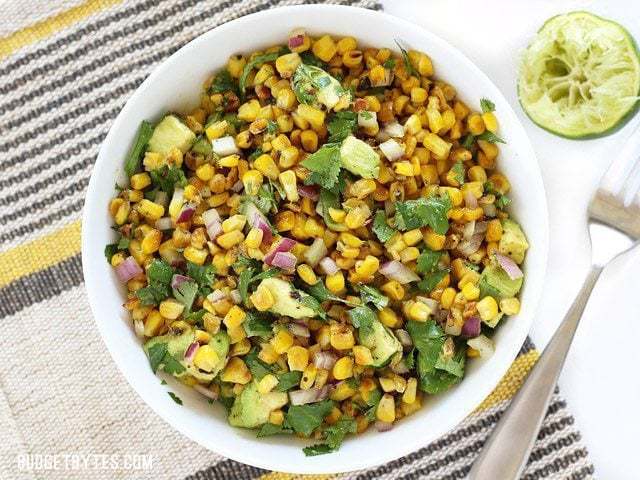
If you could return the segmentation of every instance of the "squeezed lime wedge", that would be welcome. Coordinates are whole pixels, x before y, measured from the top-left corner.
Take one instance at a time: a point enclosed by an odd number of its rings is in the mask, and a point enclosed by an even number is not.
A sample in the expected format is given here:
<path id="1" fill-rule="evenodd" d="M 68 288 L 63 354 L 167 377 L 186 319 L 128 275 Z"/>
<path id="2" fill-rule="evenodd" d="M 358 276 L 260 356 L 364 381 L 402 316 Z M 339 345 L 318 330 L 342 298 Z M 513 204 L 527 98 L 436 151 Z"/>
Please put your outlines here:
<path id="1" fill-rule="evenodd" d="M 520 102 L 527 115 L 537 124 L 552 133 L 571 138 L 591 138 L 611 133 L 624 124 L 637 111 L 640 89 L 640 55 L 632 37 L 621 25 L 586 12 L 573 12 L 553 17 L 543 25 L 523 56 L 518 81 L 518 93 Z"/>

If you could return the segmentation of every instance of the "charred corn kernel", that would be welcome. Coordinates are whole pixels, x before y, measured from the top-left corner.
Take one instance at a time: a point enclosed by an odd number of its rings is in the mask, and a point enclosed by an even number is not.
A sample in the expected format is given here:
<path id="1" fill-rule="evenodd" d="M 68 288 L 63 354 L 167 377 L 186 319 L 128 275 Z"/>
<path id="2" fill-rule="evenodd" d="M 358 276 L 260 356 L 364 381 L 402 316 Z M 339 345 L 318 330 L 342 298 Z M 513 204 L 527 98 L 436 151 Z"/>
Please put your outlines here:
<path id="1" fill-rule="evenodd" d="M 489 182 L 491 182 L 495 190 L 502 194 L 508 193 L 510 189 L 510 183 L 507 178 L 503 175 L 499 173 L 493 173 L 489 178 Z"/>
<path id="2" fill-rule="evenodd" d="M 142 251 L 141 244 L 138 240 L 134 239 L 129 242 L 129 252 L 134 258 L 139 265 L 145 265 L 149 257 L 149 256 Z"/>
<path id="3" fill-rule="evenodd" d="M 263 176 L 261 172 L 255 169 L 251 169 L 244 173 L 242 180 L 246 194 L 251 195 L 257 195 L 258 192 L 263 182 Z"/>
<path id="4" fill-rule="evenodd" d="M 397 328 L 399 324 L 399 320 L 398 316 L 395 311 L 388 307 L 385 307 L 379 312 L 378 317 L 381 322 L 386 326 L 390 328 Z"/>
<path id="5" fill-rule="evenodd" d="M 301 144 L 303 148 L 306 152 L 312 153 L 316 151 L 318 147 L 318 136 L 316 132 L 312 130 L 305 130 L 301 133 L 300 138 Z"/>
<path id="6" fill-rule="evenodd" d="M 305 264 L 300 264 L 296 269 L 299 276 L 303 281 L 309 285 L 314 285 L 318 282 L 318 278 L 313 270 L 309 265 Z"/>
<path id="7" fill-rule="evenodd" d="M 464 210 L 463 219 L 468 222 L 471 221 L 479 220 L 484 214 L 484 210 L 480 207 L 478 207 L 473 209 L 465 208 Z"/>
<path id="8" fill-rule="evenodd" d="M 354 359 L 356 364 L 365 366 L 373 364 L 373 358 L 370 349 L 364 346 L 357 345 L 353 347 L 353 351 Z"/>
<path id="9" fill-rule="evenodd" d="M 329 214 L 333 221 L 339 223 L 343 223 L 346 216 L 346 212 L 343 210 L 330 207 L 329 210 Z"/>
<path id="10" fill-rule="evenodd" d="M 397 175 L 407 176 L 413 176 L 414 170 L 412 164 L 408 161 L 402 161 L 393 163 L 394 171 Z"/>
<path id="11" fill-rule="evenodd" d="M 145 188 L 151 184 L 151 179 L 148 173 L 144 172 L 133 175 L 130 179 L 131 188 L 135 190 L 141 190 Z"/>
<path id="12" fill-rule="evenodd" d="M 278 383 L 278 380 L 276 376 L 272 374 L 267 374 L 258 382 L 257 389 L 260 394 L 266 394 L 273 390 Z"/>
<path id="13" fill-rule="evenodd" d="M 304 370 L 300 383 L 300 388 L 304 390 L 308 389 L 312 387 L 317 377 L 318 370 L 316 366 L 310 362 Z"/>
<path id="14" fill-rule="evenodd" d="M 400 252 L 400 261 L 403 263 L 408 263 L 417 259 L 420 254 L 418 248 L 414 247 L 408 247 L 406 248 Z"/>
<path id="15" fill-rule="evenodd" d="M 421 165 L 421 176 L 425 184 L 437 184 L 439 180 L 438 179 L 438 173 L 436 165 L 428 164 L 430 165 Z"/>
<path id="16" fill-rule="evenodd" d="M 393 392 L 395 389 L 395 383 L 393 379 L 385 377 L 380 377 L 379 380 L 380 385 L 383 391 L 389 393 L 389 392 Z"/>
<path id="17" fill-rule="evenodd" d="M 273 295 L 269 289 L 262 287 L 258 287 L 254 293 L 250 297 L 251 302 L 255 308 L 259 311 L 265 311 L 272 307 L 276 303 Z"/>
<path id="18" fill-rule="evenodd" d="M 205 163 L 196 169 L 196 174 L 198 178 L 205 182 L 210 180 L 213 176 L 215 172 L 214 168 L 211 164 L 207 163 Z"/>
<path id="19" fill-rule="evenodd" d="M 405 123 L 404 126 L 405 133 L 408 133 L 412 135 L 415 135 L 422 130 L 422 123 L 419 116 L 416 114 L 411 114 Z"/>
<path id="20" fill-rule="evenodd" d="M 376 409 L 376 417 L 379 421 L 390 423 L 394 422 L 396 417 L 394 397 L 386 392 L 380 400 Z"/>
<path id="21" fill-rule="evenodd" d="M 221 380 L 224 382 L 229 382 L 243 385 L 248 383 L 252 378 L 251 374 L 244 361 L 238 357 L 231 357 L 221 374 Z"/>
<path id="22" fill-rule="evenodd" d="M 291 146 L 286 148 L 281 151 L 280 156 L 279 162 L 281 168 L 288 168 L 293 167 L 296 163 L 298 159 L 299 154 L 299 150 L 295 146 Z"/>
<path id="23" fill-rule="evenodd" d="M 151 254 L 155 252 L 159 249 L 161 242 L 162 238 L 162 234 L 159 230 L 155 229 L 151 229 L 144 237 L 141 243 L 141 248 L 143 253 L 147 254 Z"/>
<path id="24" fill-rule="evenodd" d="M 499 242 L 502 237 L 503 229 L 500 220 L 495 219 L 488 222 L 487 227 L 486 235 L 485 237 L 487 242 Z"/>
<path id="25" fill-rule="evenodd" d="M 402 401 L 407 404 L 411 404 L 415 402 L 416 398 L 417 388 L 417 379 L 412 377 L 407 380 L 406 386 L 402 397 Z"/>
<path id="26" fill-rule="evenodd" d="M 237 214 L 230 217 L 222 222 L 222 228 L 225 233 L 243 229 L 246 223 L 246 216 L 239 214 Z"/>
<path id="27" fill-rule="evenodd" d="M 238 328 L 245 320 L 246 314 L 242 308 L 234 304 L 224 317 L 223 322 L 228 329 Z"/>
<path id="28" fill-rule="evenodd" d="M 343 380 L 349 378 L 353 376 L 353 364 L 354 366 L 353 358 L 349 357 L 342 357 L 336 361 L 332 370 L 333 375 L 335 379 L 339 380 Z"/>
<path id="29" fill-rule="evenodd" d="M 246 122 L 253 122 L 258 116 L 261 107 L 259 101 L 255 99 L 253 99 L 239 106 L 237 115 L 238 119 L 242 120 Z"/>
<path id="30" fill-rule="evenodd" d="M 461 292 L 466 300 L 471 301 L 476 300 L 479 298 L 480 292 L 479 288 L 473 284 L 472 283 L 469 283 L 465 284 L 461 291 Z"/>
<path id="31" fill-rule="evenodd" d="M 363 241 L 351 233 L 347 232 L 342 232 L 339 236 L 340 241 L 346 245 L 350 247 L 358 248 L 362 246 L 363 242 Z"/>
<path id="32" fill-rule="evenodd" d="M 445 141 L 434 133 L 427 133 L 423 140 L 423 145 L 438 158 L 446 158 L 448 155 L 451 148 L 451 144 Z"/>
<path id="33" fill-rule="evenodd" d="M 316 340 L 320 347 L 324 349 L 328 348 L 330 344 L 330 328 L 328 325 L 324 325 L 315 333 Z"/>
<path id="34" fill-rule="evenodd" d="M 428 91 L 423 88 L 419 87 L 413 87 L 410 92 L 411 102 L 418 105 L 421 105 L 425 103 L 427 99 L 427 92 Z"/>
<path id="35" fill-rule="evenodd" d="M 152 310 L 147 316 L 144 323 L 144 335 L 148 337 L 152 337 L 156 335 L 164 324 L 164 320 L 158 310 Z"/>
<path id="36" fill-rule="evenodd" d="M 284 134 L 280 134 L 275 138 L 271 141 L 272 146 L 275 151 L 280 152 L 286 148 L 290 147 L 291 145 L 289 138 L 285 135 Z"/>
<path id="37" fill-rule="evenodd" d="M 218 164 L 222 167 L 230 168 L 237 167 L 241 158 L 238 155 L 234 154 L 221 158 L 218 162 Z"/>
<path id="38" fill-rule="evenodd" d="M 287 170 L 279 174 L 280 182 L 285 192 L 288 201 L 292 202 L 296 202 L 299 200 L 299 196 L 297 188 L 297 181 L 295 173 L 293 170 Z"/>
<path id="39" fill-rule="evenodd" d="M 471 181 L 483 183 L 487 181 L 487 177 L 485 169 L 478 165 L 476 165 L 470 168 L 469 168 L 467 172 L 468 176 Z"/>
<path id="40" fill-rule="evenodd" d="M 268 364 L 274 364 L 278 360 L 279 356 L 272 344 L 268 343 L 264 343 L 261 345 L 261 349 L 258 355 L 258 358 Z"/>
<path id="41" fill-rule="evenodd" d="M 175 320 L 181 315 L 184 310 L 184 305 L 178 301 L 174 299 L 166 299 L 159 304 L 159 311 L 162 316 L 163 317 L 170 320 Z"/>
<path id="42" fill-rule="evenodd" d="M 249 248 L 255 248 L 253 249 L 259 248 L 262 242 L 263 237 L 264 233 L 261 229 L 257 228 L 252 228 L 247 235 L 245 241 L 245 245 Z"/>
<path id="43" fill-rule="evenodd" d="M 333 39 L 328 35 L 324 35 L 318 39 L 313 43 L 312 50 L 313 54 L 320 59 L 325 62 L 329 62 L 337 52 L 337 47 Z"/>
<path id="44" fill-rule="evenodd" d="M 208 255 L 208 251 L 203 249 L 196 248 L 192 246 L 189 246 L 184 249 L 183 254 L 186 260 L 187 260 L 198 265 L 203 265 Z"/>
<path id="45" fill-rule="evenodd" d="M 492 319 L 497 316 L 498 312 L 498 305 L 495 299 L 491 296 L 487 296 L 477 302 L 476 307 L 480 316 L 483 321 L 488 321 Z"/>
<path id="46" fill-rule="evenodd" d="M 363 59 L 363 55 L 362 51 L 358 50 L 350 50 L 352 51 L 345 52 L 342 56 L 342 61 L 345 67 L 350 68 L 355 68 L 362 64 Z"/>
<path id="47" fill-rule="evenodd" d="M 330 395 L 330 398 L 335 401 L 342 401 L 353 396 L 356 392 L 356 389 L 351 386 L 349 382 L 339 382 L 335 387 L 333 391 Z M 334 367 L 335 370 L 335 364 Z"/>
<path id="48" fill-rule="evenodd" d="M 163 206 L 146 199 L 142 199 L 137 205 L 137 211 L 143 216 L 148 219 L 153 221 L 157 220 L 163 216 L 165 210 Z"/>
<path id="49" fill-rule="evenodd" d="M 238 55 L 230 56 L 227 62 L 227 69 L 233 78 L 239 78 L 241 75 L 245 65 L 246 65 L 246 59 L 242 56 Z"/>
<path id="50" fill-rule="evenodd" d="M 499 305 L 501 313 L 502 311 L 506 315 L 515 315 L 519 313 L 520 309 L 520 301 L 514 297 L 506 298 L 500 300 Z"/>
<path id="51" fill-rule="evenodd" d="M 489 142 L 482 140 L 478 140 L 478 145 L 488 160 L 495 160 L 498 155 L 499 151 L 498 146 L 494 143 Z"/>
<path id="52" fill-rule="evenodd" d="M 207 344 L 199 347 L 196 352 L 193 359 L 193 364 L 200 369 L 209 372 L 213 371 L 216 367 L 220 360 L 219 356 L 215 350 L 211 346 Z"/>
<path id="53" fill-rule="evenodd" d="M 338 293 L 342 291 L 345 287 L 345 281 L 344 276 L 342 272 L 338 272 L 332 275 L 327 275 L 325 278 L 325 283 L 327 288 L 333 293 Z"/>
<path id="54" fill-rule="evenodd" d="M 287 362 L 291 371 L 304 371 L 307 366 L 309 362 L 309 354 L 307 349 L 301 346 L 291 346 L 287 351 Z"/>
<path id="55" fill-rule="evenodd" d="M 324 227 L 319 221 L 314 218 L 307 218 L 305 222 L 303 227 L 304 235 L 308 237 L 322 237 L 324 231 Z"/>
<path id="56" fill-rule="evenodd" d="M 420 302 L 413 302 L 409 304 L 406 312 L 409 319 L 420 322 L 426 322 L 428 318 L 431 313 L 431 309 L 424 303 Z"/>
<path id="57" fill-rule="evenodd" d="M 357 40 L 353 37 L 344 37 L 338 41 L 336 46 L 337 52 L 341 55 L 356 49 L 357 47 Z"/>
<path id="58" fill-rule="evenodd" d="M 387 74 L 384 67 L 381 65 L 376 65 L 370 69 L 368 74 L 371 85 L 375 87 L 381 86 L 386 82 L 387 78 Z"/>
<path id="59" fill-rule="evenodd" d="M 223 248 L 227 250 L 240 243 L 244 240 L 244 236 L 242 232 L 238 230 L 235 230 L 221 235 L 216 238 L 216 242 Z"/>
<path id="60" fill-rule="evenodd" d="M 398 281 L 394 280 L 390 280 L 390 281 L 384 284 L 381 288 L 382 291 L 388 295 L 391 299 L 396 300 L 401 300 L 404 298 L 405 292 L 404 288 Z"/>
<path id="61" fill-rule="evenodd" d="M 443 249 L 446 239 L 445 235 L 438 234 L 429 228 L 424 232 L 423 237 L 425 244 L 432 250 L 438 251 Z"/>
<path id="62" fill-rule="evenodd" d="M 276 333 L 271 341 L 273 346 L 276 353 L 281 354 L 286 353 L 293 344 L 293 336 L 287 330 L 281 330 Z"/>
<path id="63" fill-rule="evenodd" d="M 278 72 L 282 78 L 290 78 L 301 63 L 301 59 L 298 53 L 295 52 L 283 55 L 282 55 L 276 59 L 275 65 Z"/>
<path id="64" fill-rule="evenodd" d="M 467 127 L 470 133 L 475 136 L 482 134 L 485 130 L 485 126 L 482 116 L 476 113 L 472 113 L 474 114 L 469 115 L 467 119 Z"/>
<path id="65" fill-rule="evenodd" d="M 330 326 L 330 343 L 333 348 L 337 350 L 346 350 L 350 349 L 355 345 L 355 341 L 352 330 L 344 324 L 335 323 Z"/>
<path id="66" fill-rule="evenodd" d="M 195 332 L 195 341 L 199 343 L 204 344 L 208 343 L 211 339 L 211 335 L 207 332 L 202 330 L 196 329 Z"/>
<path id="67" fill-rule="evenodd" d="M 379 268 L 379 259 L 372 255 L 367 255 L 363 261 L 356 264 L 355 271 L 356 275 L 361 279 L 366 279 L 375 275 Z"/>
<path id="68" fill-rule="evenodd" d="M 440 300 L 440 302 L 443 308 L 448 309 L 452 306 L 456 293 L 455 289 L 450 287 L 448 287 L 443 290 Z"/>
<path id="69" fill-rule="evenodd" d="M 235 138 L 235 142 L 238 147 L 241 148 L 245 149 L 250 147 L 251 145 L 252 140 L 252 136 L 249 130 L 243 130 L 243 131 L 237 134 Z"/>
<path id="70" fill-rule="evenodd" d="M 461 289 L 466 285 L 470 283 L 475 285 L 479 282 L 480 276 L 478 273 L 470 269 L 467 270 L 461 278 L 458 283 L 458 287 Z"/>
<path id="71" fill-rule="evenodd" d="M 126 257 L 125 256 L 124 252 L 118 252 L 112 256 L 111 259 L 110 264 L 114 267 L 118 266 L 118 265 L 124 261 Z"/>
<path id="72" fill-rule="evenodd" d="M 418 229 L 414 229 L 406 232 L 402 236 L 403 240 L 405 244 L 411 247 L 417 244 L 423 240 L 422 232 Z"/>
<path id="73" fill-rule="evenodd" d="M 276 219 L 276 228 L 279 232 L 290 231 L 294 227 L 295 223 L 295 213 L 289 210 L 287 210 L 277 214 Z"/>
<path id="74" fill-rule="evenodd" d="M 269 64 L 263 64 L 258 70 L 255 75 L 253 82 L 254 85 L 260 85 L 266 82 L 270 78 L 274 76 L 274 68 Z"/>
<path id="75" fill-rule="evenodd" d="M 369 216 L 368 211 L 361 207 L 357 207 L 352 209 L 346 214 L 344 222 L 346 226 L 350 229 L 354 230 L 362 227 L 365 223 Z"/>
<path id="76" fill-rule="evenodd" d="M 284 89 L 279 90 L 276 98 L 276 103 L 277 107 L 288 111 L 292 110 L 296 103 L 296 98 L 295 94 L 291 89 L 287 88 L 282 88 Z"/>
<path id="77" fill-rule="evenodd" d="M 142 191 L 138 190 L 131 190 L 131 189 L 127 191 L 127 196 L 129 201 L 132 202 L 138 202 L 144 198 L 144 195 Z"/>
<path id="78" fill-rule="evenodd" d="M 486 112 L 482 114 L 482 119 L 487 130 L 493 133 L 496 133 L 498 129 L 498 122 L 496 117 L 494 113 L 492 112 Z"/>
<path id="79" fill-rule="evenodd" d="M 356 198 L 363 199 L 375 191 L 376 187 L 375 181 L 371 179 L 360 179 L 352 184 L 349 193 Z"/>
<path id="80" fill-rule="evenodd" d="M 235 344 L 240 342 L 246 338 L 246 332 L 244 328 L 245 327 L 240 326 L 239 327 L 233 328 L 229 328 L 228 327 L 227 332 L 230 338 L 230 342 L 231 344 Z"/>
<path id="81" fill-rule="evenodd" d="M 150 171 L 155 170 L 161 167 L 166 164 L 164 157 L 160 153 L 154 152 L 146 152 L 143 159 L 143 165 L 146 171 Z"/>
<path id="82" fill-rule="evenodd" d="M 314 130 L 321 130 L 324 124 L 325 118 L 325 113 L 321 110 L 312 106 L 304 104 L 300 104 L 297 108 L 296 112 L 302 119 L 309 123 Z M 303 128 L 302 126 L 299 128 Z"/>
<path id="83" fill-rule="evenodd" d="M 275 162 L 271 156 L 267 154 L 262 154 L 256 159 L 254 163 L 254 167 L 267 177 L 272 180 L 277 180 L 280 173 L 279 169 Z"/>
<path id="84" fill-rule="evenodd" d="M 206 135 L 209 140 L 214 140 L 224 136 L 229 126 L 228 122 L 225 120 L 221 121 L 215 122 L 208 126 L 205 130 Z"/>

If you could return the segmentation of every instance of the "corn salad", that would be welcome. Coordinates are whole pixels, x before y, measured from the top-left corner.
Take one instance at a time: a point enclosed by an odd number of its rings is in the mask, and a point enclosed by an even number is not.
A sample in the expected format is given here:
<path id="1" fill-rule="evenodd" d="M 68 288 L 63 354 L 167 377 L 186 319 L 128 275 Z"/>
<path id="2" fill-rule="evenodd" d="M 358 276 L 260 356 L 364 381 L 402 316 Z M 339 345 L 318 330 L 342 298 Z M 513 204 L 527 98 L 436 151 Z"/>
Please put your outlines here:
<path id="1" fill-rule="evenodd" d="M 420 409 L 425 397 L 447 390 L 463 379 L 467 358 L 491 356 L 494 348 L 490 335 L 505 315 L 517 315 L 527 241 L 521 227 L 508 215 L 510 181 L 496 169 L 501 140 L 494 103 L 481 98 L 478 111 L 458 99 L 455 88 L 434 76 L 434 66 L 428 54 L 413 50 L 364 47 L 354 37 L 311 37 L 299 28 L 283 44 L 258 52 L 230 57 L 226 67 L 205 81 L 199 107 L 181 114 L 169 113 L 157 123 L 142 122 L 124 167 L 128 179 L 108 206 L 119 240 L 105 248 L 106 257 L 128 290 L 126 304 L 135 332 L 143 341 L 153 372 L 162 371 L 227 407 L 230 425 L 258 430 L 258 435 L 293 434 L 313 440 L 304 453 L 314 455 L 335 451 L 347 434 L 361 433 L 372 426 L 381 431 Z"/>

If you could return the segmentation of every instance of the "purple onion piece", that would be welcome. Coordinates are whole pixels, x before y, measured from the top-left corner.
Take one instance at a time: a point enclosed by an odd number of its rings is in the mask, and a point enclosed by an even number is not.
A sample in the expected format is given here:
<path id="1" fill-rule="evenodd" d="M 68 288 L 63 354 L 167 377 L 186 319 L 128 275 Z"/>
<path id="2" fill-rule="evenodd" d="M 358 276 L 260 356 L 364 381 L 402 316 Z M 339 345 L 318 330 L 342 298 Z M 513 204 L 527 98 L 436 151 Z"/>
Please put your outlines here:
<path id="1" fill-rule="evenodd" d="M 497 260 L 501 267 L 507 274 L 511 280 L 515 280 L 523 277 L 523 273 L 516 263 L 509 257 L 500 253 L 496 252 L 495 255 Z"/>
<path id="2" fill-rule="evenodd" d="M 479 316 L 473 316 L 466 319 L 464 323 L 461 331 L 461 335 L 465 338 L 471 338 L 476 337 L 480 334 L 481 328 L 481 320 Z"/>
<path id="3" fill-rule="evenodd" d="M 129 280 L 144 272 L 132 256 L 129 256 L 115 268 L 116 273 L 121 282 L 124 283 L 128 282 Z"/>

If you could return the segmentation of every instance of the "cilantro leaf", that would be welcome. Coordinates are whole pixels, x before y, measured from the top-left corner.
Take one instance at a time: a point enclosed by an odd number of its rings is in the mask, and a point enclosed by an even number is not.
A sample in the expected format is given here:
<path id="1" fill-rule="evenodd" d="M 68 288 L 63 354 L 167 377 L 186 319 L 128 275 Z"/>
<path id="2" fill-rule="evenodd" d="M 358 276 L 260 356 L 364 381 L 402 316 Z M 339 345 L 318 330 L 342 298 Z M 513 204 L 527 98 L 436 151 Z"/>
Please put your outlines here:
<path id="1" fill-rule="evenodd" d="M 368 307 L 364 305 L 361 305 L 349 311 L 349 316 L 354 327 L 359 328 L 362 332 L 369 331 L 373 328 L 374 323 L 377 319 L 375 313 Z"/>
<path id="2" fill-rule="evenodd" d="M 146 306 L 151 305 L 156 305 L 169 296 L 169 290 L 166 285 L 158 284 L 151 284 L 136 291 L 135 294 L 139 299 L 141 304 Z"/>
<path id="3" fill-rule="evenodd" d="M 182 373 L 186 370 L 184 366 L 171 355 L 168 352 L 163 360 L 164 364 L 163 370 L 168 374 L 177 375 Z"/>
<path id="4" fill-rule="evenodd" d="M 215 267 L 212 265 L 201 266 L 191 262 L 187 262 L 187 276 L 191 277 L 199 286 L 199 294 L 206 297 L 211 291 L 211 285 L 215 278 Z"/>
<path id="5" fill-rule="evenodd" d="M 300 54 L 301 59 L 303 64 L 310 65 L 323 69 L 326 68 L 326 63 L 321 60 L 317 57 L 309 50 L 308 50 Z"/>
<path id="6" fill-rule="evenodd" d="M 379 310 L 381 310 L 386 307 L 389 303 L 389 298 L 384 295 L 377 289 L 373 287 L 366 285 L 360 286 L 360 293 L 363 304 L 370 302 Z"/>
<path id="7" fill-rule="evenodd" d="M 429 225 L 437 234 L 446 234 L 449 228 L 448 217 L 447 215 L 452 206 L 451 201 L 448 195 L 438 197 L 435 196 L 402 202 L 396 202 L 396 214 L 395 218 L 397 228 L 402 231 L 410 230 Z"/>
<path id="8" fill-rule="evenodd" d="M 465 348 L 459 348 L 452 356 L 445 358 L 441 354 L 436 363 L 435 368 L 447 371 L 449 373 L 457 377 L 463 377 L 464 373 L 464 369 L 466 356 Z"/>
<path id="9" fill-rule="evenodd" d="M 418 72 L 413 66 L 411 63 L 407 50 L 403 48 L 400 44 L 398 40 L 395 40 L 395 42 L 398 47 L 401 51 L 405 67 L 408 73 L 415 76 L 419 78 L 420 76 Z"/>
<path id="10" fill-rule="evenodd" d="M 356 433 L 357 427 L 356 421 L 351 417 L 344 415 L 335 424 L 328 427 L 324 430 L 324 432 L 326 443 L 322 443 L 303 448 L 303 451 L 306 456 L 312 456 L 330 453 L 339 449 L 346 435 L 350 433 Z"/>
<path id="11" fill-rule="evenodd" d="M 334 114 L 331 118 L 327 126 L 328 131 L 330 136 L 328 140 L 329 143 L 337 142 L 341 142 L 348 136 L 357 130 L 358 116 L 355 112 L 346 110 L 348 111 L 341 111 Z"/>
<path id="12" fill-rule="evenodd" d="M 193 325 L 197 324 L 202 322 L 204 316 L 207 312 L 208 311 L 204 309 L 200 309 L 200 310 L 183 315 L 184 320 Z"/>
<path id="13" fill-rule="evenodd" d="M 118 250 L 127 250 L 130 244 L 130 239 L 124 236 L 120 238 L 117 245 Z"/>
<path id="14" fill-rule="evenodd" d="M 338 195 L 326 189 L 321 189 L 318 202 L 318 207 L 321 216 L 324 220 L 326 224 L 330 229 L 338 231 L 341 229 L 343 230 L 344 226 L 335 222 L 329 214 L 329 208 L 340 209 L 340 203 Z"/>
<path id="15" fill-rule="evenodd" d="M 295 432 L 308 436 L 317 428 L 321 425 L 324 418 L 330 413 L 333 408 L 333 402 L 330 400 L 322 401 L 304 405 L 294 405 L 290 406 L 286 415 L 286 424 L 292 428 Z"/>
<path id="16" fill-rule="evenodd" d="M 115 244 L 110 244 L 106 245 L 104 250 L 104 254 L 108 262 L 110 263 L 112 258 L 118 251 L 118 244 L 113 243 Z"/>
<path id="17" fill-rule="evenodd" d="M 495 204 L 498 209 L 504 209 L 511 203 L 511 199 L 505 195 L 501 194 L 496 198 Z"/>
<path id="18" fill-rule="evenodd" d="M 477 136 L 476 137 L 477 140 L 481 140 L 486 141 L 490 143 L 501 143 L 506 144 L 506 143 L 503 139 L 492 132 L 488 131 L 488 130 Z"/>
<path id="19" fill-rule="evenodd" d="M 179 405 L 183 405 L 183 403 L 182 401 L 175 393 L 171 392 L 167 392 L 170 397 L 171 397 L 173 401 Z"/>
<path id="20" fill-rule="evenodd" d="M 244 359 L 246 364 L 250 371 L 252 375 L 256 380 L 260 381 L 265 375 L 274 373 L 272 367 L 266 363 L 261 360 L 258 356 L 256 349 L 254 349 L 249 352 Z"/>
<path id="21" fill-rule="evenodd" d="M 167 343 L 157 343 L 148 348 L 148 355 L 151 368 L 154 374 L 155 374 L 162 362 L 167 352 Z"/>
<path id="22" fill-rule="evenodd" d="M 466 149 L 470 149 L 475 141 L 475 137 L 471 134 L 469 133 L 463 137 L 461 142 L 460 143 L 461 146 Z"/>
<path id="23" fill-rule="evenodd" d="M 194 281 L 189 280 L 184 282 L 177 286 L 177 288 L 173 288 L 173 296 L 181 303 L 185 306 L 185 312 L 189 312 L 198 293 L 198 284 Z"/>
<path id="24" fill-rule="evenodd" d="M 253 69 L 259 67 L 265 63 L 272 62 L 276 60 L 281 54 L 280 52 L 274 52 L 255 56 L 248 61 L 244 67 L 239 80 L 239 88 L 241 96 L 244 97 L 245 94 L 247 78 Z"/>
<path id="25" fill-rule="evenodd" d="M 261 147 L 257 147 L 248 157 L 249 162 L 250 161 L 253 161 L 258 158 L 258 157 L 264 153 L 263 149 Z"/>
<path id="26" fill-rule="evenodd" d="M 341 165 L 340 160 L 340 146 L 337 144 L 325 144 L 319 149 L 304 160 L 301 164 L 312 172 L 305 182 L 307 184 L 317 184 L 326 189 L 332 189 L 338 181 L 338 176 L 340 172 Z"/>
<path id="27" fill-rule="evenodd" d="M 443 278 L 448 274 L 448 269 L 439 270 L 426 274 L 420 282 L 418 282 L 417 287 L 420 291 L 426 293 L 430 293 Z"/>
<path id="28" fill-rule="evenodd" d="M 376 421 L 376 410 L 379 403 L 382 397 L 382 393 L 377 387 L 375 389 L 369 392 L 366 399 L 366 403 L 370 408 L 367 409 L 364 414 L 367 419 L 371 422 Z"/>
<path id="29" fill-rule="evenodd" d="M 298 371 L 290 371 L 277 375 L 278 380 L 278 384 L 276 385 L 275 390 L 281 392 L 285 392 L 292 388 L 297 387 L 300 383 L 302 376 L 302 372 Z"/>
<path id="30" fill-rule="evenodd" d="M 272 335 L 272 323 L 268 315 L 252 310 L 248 310 L 244 321 L 242 324 L 247 337 L 259 337 L 266 338 Z"/>
<path id="31" fill-rule="evenodd" d="M 396 60 L 393 58 L 389 58 L 383 63 L 383 67 L 387 69 L 392 70 L 394 69 L 396 64 Z"/>
<path id="32" fill-rule="evenodd" d="M 395 234 L 395 230 L 387 224 L 385 211 L 379 209 L 375 214 L 372 228 L 374 232 L 380 241 L 384 243 L 391 239 L 391 237 Z"/>
<path id="33" fill-rule="evenodd" d="M 313 310 L 321 319 L 325 320 L 327 317 L 326 313 L 322 307 L 319 301 L 314 297 L 310 295 L 305 295 L 299 300 L 302 305 L 307 307 Z"/>
<path id="34" fill-rule="evenodd" d="M 271 120 L 270 119 L 267 123 L 267 127 L 266 129 L 267 133 L 271 134 L 275 134 L 278 133 L 278 125 L 275 121 Z"/>
<path id="35" fill-rule="evenodd" d="M 320 302 L 324 302 L 330 300 L 335 300 L 338 298 L 329 291 L 326 287 L 322 281 L 318 281 L 318 282 L 311 286 L 307 287 L 307 292 L 316 299 Z"/>
<path id="36" fill-rule="evenodd" d="M 314 456 L 326 454 L 333 452 L 335 449 L 331 448 L 328 444 L 324 443 L 319 443 L 321 444 L 317 444 L 305 447 L 302 449 L 306 457 L 307 456 Z"/>
<path id="37" fill-rule="evenodd" d="M 147 277 L 150 283 L 166 285 L 170 284 L 174 272 L 172 267 L 168 263 L 163 260 L 158 259 L 154 259 L 151 263 L 147 269 Z"/>
<path id="38" fill-rule="evenodd" d="M 458 183 L 460 185 L 464 184 L 465 177 L 465 173 L 464 166 L 462 162 L 463 161 L 457 161 L 453 166 L 451 169 L 454 173 L 455 177 L 455 179 Z"/>
<path id="39" fill-rule="evenodd" d="M 239 274 L 238 281 L 238 289 L 241 296 L 243 302 L 246 304 L 248 299 L 248 293 L 249 285 L 253 276 L 254 270 L 251 268 L 247 268 Z"/>
<path id="40" fill-rule="evenodd" d="M 176 187 L 185 187 L 187 184 L 187 179 L 182 169 L 178 167 L 165 165 L 150 172 L 151 179 L 154 186 L 167 193 L 170 198 L 172 196 Z"/>
<path id="41" fill-rule="evenodd" d="M 209 94 L 219 93 L 223 93 L 227 91 L 237 92 L 237 86 L 233 78 L 228 70 L 223 70 L 215 76 L 209 89 Z"/>
<path id="42" fill-rule="evenodd" d="M 495 104 L 490 100 L 485 98 L 481 98 L 480 101 L 481 109 L 483 113 L 486 113 L 495 111 Z"/>
<path id="43" fill-rule="evenodd" d="M 261 427 L 256 436 L 260 438 L 273 435 L 286 433 L 289 434 L 293 433 L 293 431 L 284 427 L 283 425 L 278 425 L 270 423 L 264 423 Z"/>
<path id="44" fill-rule="evenodd" d="M 418 258 L 416 268 L 417 273 L 422 274 L 429 273 L 433 271 L 436 267 L 441 257 L 441 252 L 435 251 L 428 248 L 425 248 Z"/>

